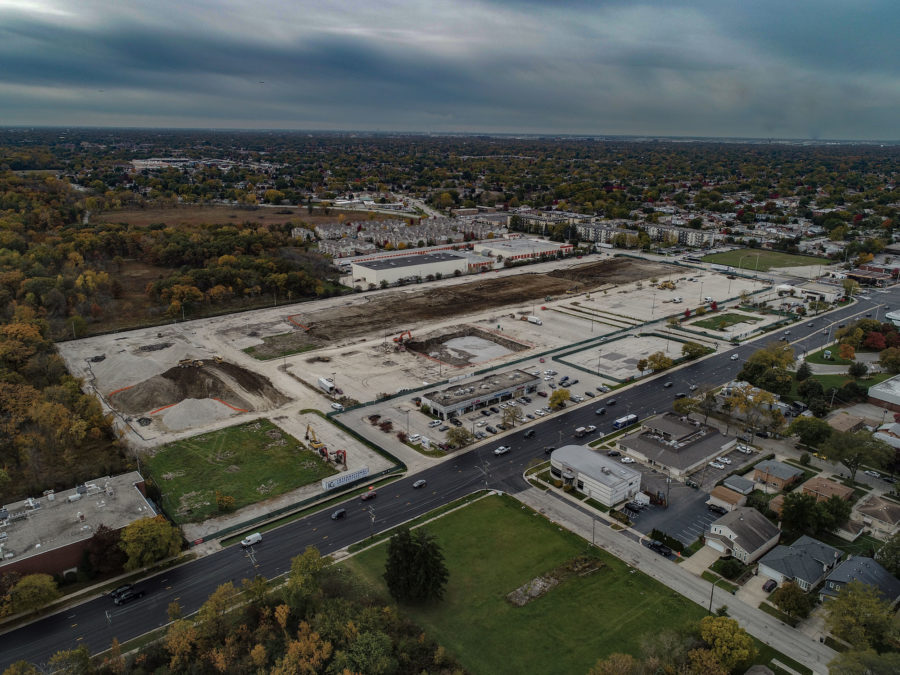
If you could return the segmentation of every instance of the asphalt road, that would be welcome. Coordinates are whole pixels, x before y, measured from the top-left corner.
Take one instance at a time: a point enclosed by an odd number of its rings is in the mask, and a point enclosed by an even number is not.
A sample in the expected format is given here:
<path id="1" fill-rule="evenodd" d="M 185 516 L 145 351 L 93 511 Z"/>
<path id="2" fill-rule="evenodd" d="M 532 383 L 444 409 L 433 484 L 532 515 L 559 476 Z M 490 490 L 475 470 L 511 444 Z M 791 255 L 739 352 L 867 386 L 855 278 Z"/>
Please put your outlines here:
<path id="1" fill-rule="evenodd" d="M 615 418 L 630 412 L 642 417 L 669 409 L 675 392 L 686 391 L 690 383 L 721 384 L 734 378 L 747 356 L 774 337 L 768 335 L 615 393 L 592 399 L 591 403 L 556 414 L 534 426 L 535 436 L 527 440 L 518 432 L 378 490 L 378 498 L 364 503 L 354 499 L 343 503 L 349 515 L 337 523 L 330 518 L 330 511 L 310 515 L 264 535 L 263 542 L 253 550 L 257 561 L 256 569 L 238 545 L 151 577 L 138 585 L 148 592 L 144 598 L 119 608 L 106 597 L 96 598 L 3 635 L 0 651 L 0 668 L 20 659 L 42 665 L 57 651 L 86 644 L 93 653 L 106 649 L 115 636 L 121 643 L 167 623 L 167 605 L 177 599 L 186 615 L 196 610 L 220 584 L 261 574 L 269 579 L 288 570 L 291 558 L 310 546 L 316 546 L 323 555 L 339 550 L 375 532 L 386 530 L 487 485 L 513 494 L 529 488 L 521 476 L 531 458 L 544 457 L 543 447 L 583 441 L 574 438 L 574 428 L 594 424 L 608 434 Z M 806 320 L 792 327 L 790 338 L 799 351 L 809 351 L 825 344 L 827 328 L 876 312 L 877 305 L 897 306 L 900 290 L 884 294 L 873 293 L 870 300 L 863 300 L 822 317 Z M 593 413 L 608 397 L 618 400 L 603 417 Z M 513 446 L 513 452 L 496 459 L 491 450 L 501 443 Z M 426 489 L 412 489 L 412 483 L 421 477 L 427 480 Z M 664 388 L 662 383 L 672 380 L 672 388 Z M 666 573 L 658 578 L 668 584 Z M 374 524 L 368 508 L 374 512 Z M 729 358 L 736 352 L 738 360 Z M 784 652 L 793 655 L 789 647 Z"/>

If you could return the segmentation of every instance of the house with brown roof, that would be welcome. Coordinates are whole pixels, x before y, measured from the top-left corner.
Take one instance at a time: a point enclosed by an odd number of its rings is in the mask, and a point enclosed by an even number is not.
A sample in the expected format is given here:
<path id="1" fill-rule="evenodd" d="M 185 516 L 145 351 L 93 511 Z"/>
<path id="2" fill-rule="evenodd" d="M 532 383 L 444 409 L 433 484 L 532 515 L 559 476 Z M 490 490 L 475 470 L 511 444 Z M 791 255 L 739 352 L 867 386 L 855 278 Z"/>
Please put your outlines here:
<path id="1" fill-rule="evenodd" d="M 845 412 L 841 412 L 832 416 L 830 419 L 826 420 L 828 424 L 834 431 L 841 432 L 854 432 L 863 428 L 865 421 L 863 418 L 852 415 Z"/>
<path id="2" fill-rule="evenodd" d="M 846 501 L 850 501 L 853 496 L 853 488 L 847 486 L 820 476 L 816 476 L 803 483 L 799 488 L 803 494 L 807 494 L 815 497 L 817 502 L 826 501 L 834 495 Z"/>
<path id="3" fill-rule="evenodd" d="M 747 500 L 747 496 L 721 485 L 713 488 L 710 494 L 710 499 L 706 502 L 709 504 L 720 506 L 730 511 L 745 504 Z"/>
<path id="4" fill-rule="evenodd" d="M 900 504 L 872 495 L 864 502 L 857 506 L 857 510 L 863 518 L 863 523 L 872 529 L 873 534 L 889 537 L 898 531 L 900 524 Z"/>
<path id="5" fill-rule="evenodd" d="M 782 491 L 788 485 L 798 480 L 803 474 L 802 470 L 781 462 L 774 460 L 765 460 L 754 466 L 754 480 L 774 487 Z"/>

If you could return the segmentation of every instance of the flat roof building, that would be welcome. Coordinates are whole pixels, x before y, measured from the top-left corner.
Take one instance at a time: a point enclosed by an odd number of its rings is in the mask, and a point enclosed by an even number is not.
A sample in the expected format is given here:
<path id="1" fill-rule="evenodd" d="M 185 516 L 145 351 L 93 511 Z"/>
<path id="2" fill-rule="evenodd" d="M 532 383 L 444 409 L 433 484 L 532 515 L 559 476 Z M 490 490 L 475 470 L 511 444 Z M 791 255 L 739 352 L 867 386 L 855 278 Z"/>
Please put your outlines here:
<path id="1" fill-rule="evenodd" d="M 559 253 L 570 253 L 574 248 L 572 244 L 550 242 L 543 240 L 528 238 L 518 239 L 497 239 L 479 242 L 474 245 L 474 252 L 495 258 L 501 257 L 503 261 L 508 262 L 546 257 L 554 257 Z"/>
<path id="2" fill-rule="evenodd" d="M 422 393 L 423 403 L 429 405 L 434 413 L 443 419 L 462 415 L 498 402 L 515 398 L 537 390 L 540 379 L 530 373 L 520 370 L 494 373 L 478 380 L 468 379 L 458 381 L 443 389 Z"/>
<path id="3" fill-rule="evenodd" d="M 101 524 L 113 530 L 118 530 L 141 518 L 152 517 L 157 514 L 144 496 L 144 479 L 137 471 L 122 475 L 102 477 L 62 492 L 46 491 L 41 498 L 31 498 L 3 506 L 0 513 L 0 574 L 15 571 L 23 574 L 38 573 L 56 574 L 77 566 L 88 541 Z"/>
<path id="4" fill-rule="evenodd" d="M 608 507 L 633 499 L 640 491 L 641 473 L 626 466 L 587 446 L 567 445 L 554 450 L 550 455 L 551 475 Z"/>
<path id="5" fill-rule="evenodd" d="M 681 477 L 706 463 L 711 458 L 727 452 L 736 444 L 736 438 L 724 435 L 719 431 L 687 417 L 681 417 L 674 413 L 666 413 L 648 419 L 642 422 L 641 429 L 638 433 L 622 437 L 618 441 L 619 448 L 648 464 L 666 467 L 673 476 Z"/>
<path id="6" fill-rule="evenodd" d="M 868 390 L 868 402 L 885 409 L 895 412 L 900 412 L 900 376 L 895 376 L 870 387 Z"/>
<path id="7" fill-rule="evenodd" d="M 351 263 L 351 272 L 354 280 L 360 280 L 366 283 L 380 285 L 383 280 L 388 284 L 394 284 L 402 280 L 411 280 L 422 279 L 430 275 L 452 276 L 457 273 L 462 274 L 468 272 L 468 262 L 466 257 L 455 253 L 440 251 L 436 252 L 356 262 Z"/>

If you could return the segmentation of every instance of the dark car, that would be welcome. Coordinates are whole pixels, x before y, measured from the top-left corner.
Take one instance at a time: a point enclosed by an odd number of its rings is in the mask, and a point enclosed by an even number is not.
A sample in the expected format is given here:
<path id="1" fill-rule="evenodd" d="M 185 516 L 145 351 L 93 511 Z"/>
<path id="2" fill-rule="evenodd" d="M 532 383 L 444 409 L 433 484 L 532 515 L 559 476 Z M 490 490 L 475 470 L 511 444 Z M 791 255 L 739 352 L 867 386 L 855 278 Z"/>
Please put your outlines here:
<path id="1" fill-rule="evenodd" d="M 125 591 L 118 595 L 114 600 L 116 605 L 123 605 L 140 598 L 144 597 L 145 591 L 132 588 Z"/>
<path id="2" fill-rule="evenodd" d="M 455 418 L 450 418 L 449 421 L 450 423 L 457 427 L 461 427 L 462 423 L 459 419 L 454 417 Z"/>
<path id="3" fill-rule="evenodd" d="M 535 429 L 529 429 L 524 433 L 523 437 L 526 438 L 530 438 L 534 436 L 536 432 L 535 433 Z"/>
<path id="4" fill-rule="evenodd" d="M 490 416 L 491 412 L 490 411 L 486 409 L 483 409 L 480 411 L 483 416 Z"/>
<path id="5" fill-rule="evenodd" d="M 616 399 L 609 399 L 604 403 L 608 406 L 611 406 L 616 404 Z"/>
<path id="6" fill-rule="evenodd" d="M 777 581 L 770 579 L 764 583 L 763 588 L 764 592 L 772 592 L 777 586 Z"/>
<path id="7" fill-rule="evenodd" d="M 486 431 L 491 432 L 489 433 L 495 434 L 497 433 L 497 429 L 492 426 L 489 425 L 485 427 Z"/>
<path id="8" fill-rule="evenodd" d="M 576 377 L 576 379 L 569 380 L 568 385 L 569 386 L 573 386 L 579 383 L 579 381 Z"/>
<path id="9" fill-rule="evenodd" d="M 764 438 L 769 438 L 770 435 L 768 431 L 762 430 L 757 430 L 755 433 L 757 437 Z"/>
<path id="10" fill-rule="evenodd" d="M 616 457 L 620 456 L 620 452 L 616 450 L 610 450 L 607 452 L 607 456 L 612 457 Z"/>
<path id="11" fill-rule="evenodd" d="M 548 395 L 547 392 L 543 391 L 539 391 L 538 393 L 537 391 L 537 395 L 544 398 L 547 398 Z"/>
<path id="12" fill-rule="evenodd" d="M 711 512 L 722 515 L 728 513 L 727 509 L 719 505 L 715 504 L 708 504 L 708 510 Z"/>
<path id="13" fill-rule="evenodd" d="M 493 413 L 498 414 L 499 414 L 500 410 L 495 406 L 493 406 L 488 409 Z"/>
<path id="14" fill-rule="evenodd" d="M 665 388 L 669 388 L 673 386 L 673 383 L 670 381 L 668 381 L 664 383 L 663 387 Z"/>
<path id="15" fill-rule="evenodd" d="M 365 501 L 373 499 L 377 497 L 377 492 L 374 490 L 369 490 L 361 495 L 360 500 Z"/>
<path id="16" fill-rule="evenodd" d="M 331 520 L 337 520 L 342 519 L 346 517 L 346 509 L 342 508 L 335 511 L 331 514 Z"/>
<path id="17" fill-rule="evenodd" d="M 132 590 L 133 588 L 133 584 L 125 584 L 111 591 L 108 595 L 114 601 L 123 594 Z"/>
<path id="18" fill-rule="evenodd" d="M 584 396 L 591 398 L 595 398 L 595 394 L 593 392 L 589 391 L 585 391 L 584 394 Z"/>
<path id="19" fill-rule="evenodd" d="M 427 483 L 425 479 L 420 479 L 416 481 L 415 481 L 412 486 L 415 489 L 424 488 L 427 484 Z"/>
<path id="20" fill-rule="evenodd" d="M 595 412 L 596 415 L 604 415 L 606 412 L 606 408 L 604 407 L 603 407 L 596 409 Z"/>
<path id="21" fill-rule="evenodd" d="M 553 446 L 545 446 L 544 449 L 544 454 L 548 454 L 552 453 L 555 449 L 555 447 Z"/>
<path id="22" fill-rule="evenodd" d="M 687 394 L 683 392 L 679 392 L 674 395 L 675 400 L 676 399 L 681 399 L 687 397 Z"/>

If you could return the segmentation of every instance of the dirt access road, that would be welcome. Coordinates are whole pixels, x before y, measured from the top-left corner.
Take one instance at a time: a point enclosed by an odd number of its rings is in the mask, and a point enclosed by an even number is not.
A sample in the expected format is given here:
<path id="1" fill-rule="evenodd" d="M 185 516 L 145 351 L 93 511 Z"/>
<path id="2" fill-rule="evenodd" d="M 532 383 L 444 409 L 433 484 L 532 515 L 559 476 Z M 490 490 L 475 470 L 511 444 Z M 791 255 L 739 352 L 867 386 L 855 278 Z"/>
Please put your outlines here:
<path id="1" fill-rule="evenodd" d="M 420 291 L 414 286 L 409 290 L 367 295 L 362 302 L 295 314 L 289 318 L 299 329 L 294 333 L 265 339 L 267 343 L 256 348 L 257 354 L 274 356 L 283 350 L 321 347 L 351 338 L 377 334 L 381 331 L 398 332 L 423 321 L 444 320 L 456 316 L 465 316 L 519 304 L 542 301 L 548 296 L 559 297 L 569 291 L 579 293 L 610 284 L 622 284 L 677 272 L 678 268 L 650 261 L 622 257 L 611 258 L 546 273 L 526 273 L 504 276 L 486 273 L 467 283 L 433 287 Z"/>

